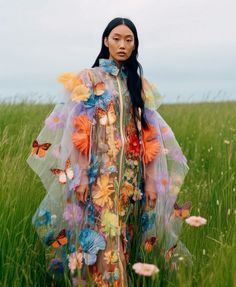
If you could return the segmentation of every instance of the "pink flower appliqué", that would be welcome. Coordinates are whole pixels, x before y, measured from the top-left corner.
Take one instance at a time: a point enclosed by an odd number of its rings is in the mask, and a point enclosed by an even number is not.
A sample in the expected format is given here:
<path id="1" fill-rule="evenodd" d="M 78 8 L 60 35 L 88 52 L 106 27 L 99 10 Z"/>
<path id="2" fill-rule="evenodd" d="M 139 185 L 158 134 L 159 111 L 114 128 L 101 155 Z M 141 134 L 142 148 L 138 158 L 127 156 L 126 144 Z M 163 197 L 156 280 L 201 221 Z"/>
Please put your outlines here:
<path id="1" fill-rule="evenodd" d="M 199 216 L 192 216 L 190 217 L 185 220 L 187 224 L 189 224 L 191 226 L 198 227 L 202 225 L 205 225 L 207 222 L 208 221 L 204 218 Z"/>
<path id="2" fill-rule="evenodd" d="M 68 223 L 70 225 L 76 224 L 77 225 L 81 222 L 82 216 L 82 211 L 81 206 L 80 208 L 77 204 L 69 203 L 68 203 L 65 208 L 64 210 L 63 217 Z"/>
<path id="3" fill-rule="evenodd" d="M 169 191 L 168 190 L 170 185 L 170 180 L 168 174 L 165 172 L 160 172 L 162 173 L 158 174 L 157 179 L 157 189 L 159 194 L 164 194 Z"/>
<path id="4" fill-rule="evenodd" d="M 152 264 L 142 263 L 138 263 L 140 262 L 136 263 L 132 266 L 132 267 L 137 274 L 145 276 L 150 276 L 154 275 L 159 272 L 159 270 L 157 266 Z"/>
<path id="5" fill-rule="evenodd" d="M 81 269 L 82 266 L 83 256 L 82 252 L 74 252 L 69 255 L 69 259 L 68 266 L 72 274 L 73 274 L 76 269 L 76 268 Z"/>
<path id="6" fill-rule="evenodd" d="M 49 128 L 53 130 L 60 128 L 62 128 L 64 125 L 65 120 L 63 115 L 62 112 L 58 111 L 53 111 L 50 115 L 45 121 L 45 125 Z"/>

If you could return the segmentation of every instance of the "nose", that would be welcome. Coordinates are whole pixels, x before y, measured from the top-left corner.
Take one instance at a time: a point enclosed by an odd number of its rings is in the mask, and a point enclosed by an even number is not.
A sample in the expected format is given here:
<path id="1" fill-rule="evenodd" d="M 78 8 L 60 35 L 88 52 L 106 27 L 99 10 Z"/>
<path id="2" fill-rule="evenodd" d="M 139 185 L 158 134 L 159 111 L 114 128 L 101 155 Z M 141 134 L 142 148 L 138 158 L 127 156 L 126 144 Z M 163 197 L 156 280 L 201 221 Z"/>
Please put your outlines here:
<path id="1" fill-rule="evenodd" d="M 120 48 L 123 49 L 125 48 L 125 42 L 126 41 L 122 40 L 120 42 Z"/>

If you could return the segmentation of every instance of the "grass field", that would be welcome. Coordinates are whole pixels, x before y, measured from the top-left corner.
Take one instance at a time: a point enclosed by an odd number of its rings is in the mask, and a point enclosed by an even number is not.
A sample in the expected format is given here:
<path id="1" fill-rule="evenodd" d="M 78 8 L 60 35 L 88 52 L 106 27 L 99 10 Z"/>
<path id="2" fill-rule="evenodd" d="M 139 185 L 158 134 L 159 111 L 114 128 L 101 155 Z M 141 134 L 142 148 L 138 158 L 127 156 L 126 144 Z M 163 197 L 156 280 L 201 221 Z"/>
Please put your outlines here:
<path id="1" fill-rule="evenodd" d="M 221 103 L 210 103 L 163 105 L 158 111 L 172 128 L 188 160 L 190 170 L 187 176 L 179 197 L 179 203 L 191 199 L 193 206 L 190 215 L 200 215 L 208 220 L 207 225 L 197 228 L 183 225 L 181 239 L 193 255 L 194 259 L 193 269 L 181 270 L 174 275 L 160 273 L 155 279 L 140 280 L 137 275 L 133 280 L 133 286 L 207 286 L 221 287 L 236 286 L 236 145 L 236 102 L 223 102 Z M 0 286 L 8 287 L 43 286 L 55 286 L 52 280 L 47 274 L 44 259 L 44 247 L 39 241 L 31 222 L 32 216 L 45 194 L 43 187 L 39 179 L 28 166 L 26 162 L 32 141 L 38 134 L 45 118 L 52 109 L 52 105 L 32 105 L 24 103 L 16 105 L 0 104 L 0 156 L 1 160 L 0 177 L 0 244 L 1 248 L 0 265 Z"/>

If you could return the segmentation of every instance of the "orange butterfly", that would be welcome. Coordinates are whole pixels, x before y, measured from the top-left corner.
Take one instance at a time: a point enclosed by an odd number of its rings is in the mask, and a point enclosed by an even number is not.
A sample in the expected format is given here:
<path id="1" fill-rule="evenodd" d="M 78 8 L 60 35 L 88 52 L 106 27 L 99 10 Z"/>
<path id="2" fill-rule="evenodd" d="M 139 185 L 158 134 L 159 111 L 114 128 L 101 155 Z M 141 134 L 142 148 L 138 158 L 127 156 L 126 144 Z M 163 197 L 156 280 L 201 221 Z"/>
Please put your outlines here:
<path id="1" fill-rule="evenodd" d="M 51 172 L 54 174 L 59 176 L 59 181 L 61 184 L 65 184 L 67 181 L 67 179 L 72 180 L 74 177 L 74 173 L 71 167 L 71 164 L 69 158 L 66 162 L 66 166 L 64 170 L 56 168 L 57 169 L 51 169 Z"/>
<path id="2" fill-rule="evenodd" d="M 157 238 L 156 237 L 152 237 L 146 240 L 145 241 L 144 249 L 148 252 L 151 252 L 153 248 L 153 247 L 157 241 Z"/>
<path id="3" fill-rule="evenodd" d="M 176 247 L 177 247 L 177 244 L 173 245 L 169 250 L 167 250 L 165 257 L 168 262 L 172 256 L 174 252 Z"/>
<path id="4" fill-rule="evenodd" d="M 46 152 L 49 148 L 51 145 L 52 144 L 48 143 L 39 144 L 37 140 L 34 140 L 32 145 L 32 149 L 31 153 L 32 155 L 36 155 L 41 158 L 45 156 Z"/>
<path id="5" fill-rule="evenodd" d="M 66 236 L 66 230 L 65 229 L 61 230 L 55 239 L 55 241 L 54 239 L 50 245 L 54 248 L 59 248 L 59 247 L 67 244 L 68 242 L 68 240 Z"/>
<path id="6" fill-rule="evenodd" d="M 174 205 L 174 212 L 176 217 L 186 218 L 189 217 L 190 213 L 189 214 L 189 209 L 190 209 L 192 205 L 191 201 L 189 201 L 185 202 L 182 206 L 179 206 L 176 202 Z"/>
<path id="7" fill-rule="evenodd" d="M 114 106 L 112 101 L 110 101 L 108 105 L 108 121 L 111 126 L 113 123 L 115 123 L 116 119 L 116 116 Z"/>
<path id="8" fill-rule="evenodd" d="M 112 101 L 110 101 L 107 108 L 107 113 L 101 108 L 100 107 L 96 107 L 96 111 L 99 119 L 99 123 L 102 125 L 107 125 L 108 122 L 110 126 L 111 125 L 114 124 L 116 120 L 116 116 L 114 106 Z"/>
<path id="9" fill-rule="evenodd" d="M 99 123 L 102 125 L 107 125 L 108 117 L 107 118 L 107 113 L 101 108 L 100 107 L 96 107 L 96 111 L 99 119 Z"/>

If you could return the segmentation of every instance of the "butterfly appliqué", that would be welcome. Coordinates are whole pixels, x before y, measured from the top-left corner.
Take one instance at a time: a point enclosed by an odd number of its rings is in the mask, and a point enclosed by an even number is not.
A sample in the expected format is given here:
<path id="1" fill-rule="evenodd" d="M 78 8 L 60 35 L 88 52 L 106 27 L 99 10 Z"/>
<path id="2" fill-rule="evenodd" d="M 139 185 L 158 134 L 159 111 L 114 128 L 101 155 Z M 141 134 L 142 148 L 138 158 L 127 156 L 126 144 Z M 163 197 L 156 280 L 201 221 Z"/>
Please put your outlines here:
<path id="1" fill-rule="evenodd" d="M 47 143 L 39 144 L 37 140 L 34 140 L 32 144 L 32 149 L 31 154 L 34 155 L 38 156 L 40 158 L 44 157 L 46 155 L 46 151 L 50 148 L 51 144 L 52 143 Z"/>
<path id="2" fill-rule="evenodd" d="M 115 123 L 116 119 L 116 116 L 114 106 L 112 101 L 111 101 L 108 103 L 107 112 L 105 111 L 100 107 L 96 107 L 96 111 L 99 119 L 99 123 L 102 125 L 107 125 L 107 124 L 111 125 Z"/>
<path id="3" fill-rule="evenodd" d="M 189 201 L 185 202 L 182 206 L 179 206 L 176 202 L 174 205 L 174 213 L 176 217 L 186 218 L 189 217 L 190 213 L 190 209 L 192 205 L 191 201 Z"/>
<path id="4" fill-rule="evenodd" d="M 58 248 L 62 246 L 67 244 L 68 243 L 68 239 L 66 234 L 66 230 L 64 229 L 62 230 L 61 230 L 57 236 L 49 243 L 52 247 L 57 249 Z"/>
<path id="5" fill-rule="evenodd" d="M 66 184 L 68 180 L 72 180 L 74 177 L 74 172 L 72 168 L 71 167 L 71 163 L 69 159 L 66 161 L 66 165 L 64 171 L 63 169 L 53 168 L 52 167 L 51 171 L 53 174 L 58 176 L 58 179 L 61 184 Z"/>

